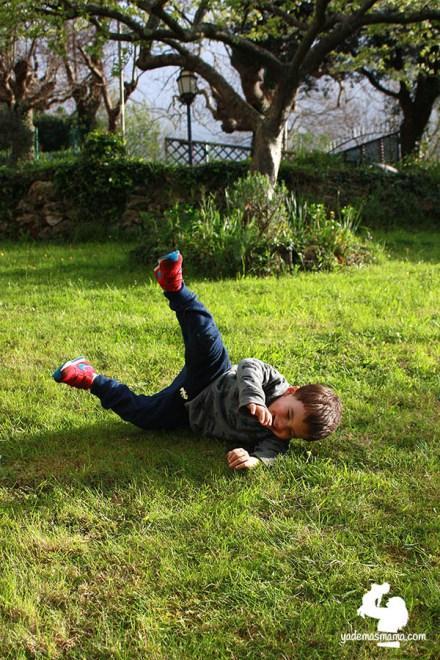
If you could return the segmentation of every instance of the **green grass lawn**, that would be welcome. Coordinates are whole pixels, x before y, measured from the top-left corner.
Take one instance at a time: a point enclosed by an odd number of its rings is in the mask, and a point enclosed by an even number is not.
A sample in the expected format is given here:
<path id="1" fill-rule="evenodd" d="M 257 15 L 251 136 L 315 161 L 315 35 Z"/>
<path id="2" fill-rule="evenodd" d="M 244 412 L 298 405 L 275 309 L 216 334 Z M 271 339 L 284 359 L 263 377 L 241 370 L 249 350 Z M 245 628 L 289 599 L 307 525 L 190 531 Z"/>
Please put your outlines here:
<path id="1" fill-rule="evenodd" d="M 439 432 L 440 236 L 399 232 L 380 237 L 390 243 L 390 259 L 381 264 L 339 273 L 216 282 L 186 278 L 214 314 L 234 362 L 251 355 L 275 365 L 293 385 L 321 380 L 336 388 L 344 401 L 344 422 L 334 436 L 316 443 L 293 440 L 289 454 L 270 471 L 262 467 L 247 474 L 228 472 L 221 443 L 186 433 L 147 433 L 126 424 L 87 393 L 56 384 L 50 374 L 64 360 L 85 353 L 98 370 L 148 394 L 166 385 L 182 366 L 182 346 L 178 326 L 157 285 L 127 258 L 131 245 L 122 243 L 64 246 L 4 244 L 0 247 L 1 479 L 0 658 L 271 658 L 438 658 L 439 568 Z M 355 613 L 371 582 L 390 582 L 390 596 L 404 597 L 410 615 L 404 633 L 426 633 L 426 641 L 404 642 L 400 650 L 379 649 L 373 641 L 341 642 L 342 634 L 376 632 L 376 622 Z"/>

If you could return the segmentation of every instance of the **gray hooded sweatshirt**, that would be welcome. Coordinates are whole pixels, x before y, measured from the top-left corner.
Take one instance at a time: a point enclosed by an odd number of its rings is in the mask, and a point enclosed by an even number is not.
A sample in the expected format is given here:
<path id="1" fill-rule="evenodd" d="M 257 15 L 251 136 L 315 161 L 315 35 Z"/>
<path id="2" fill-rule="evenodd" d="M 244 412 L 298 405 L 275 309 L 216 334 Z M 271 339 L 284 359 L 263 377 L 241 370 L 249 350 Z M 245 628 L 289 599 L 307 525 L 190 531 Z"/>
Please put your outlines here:
<path id="1" fill-rule="evenodd" d="M 262 426 L 255 417 L 250 414 L 246 407 L 250 402 L 267 407 L 277 398 L 285 392 L 289 385 L 285 378 L 272 366 L 255 358 L 248 358 L 242 360 L 207 386 L 193 399 L 185 404 L 189 415 L 190 428 L 195 432 L 225 440 L 228 449 L 243 448 L 267 465 L 271 465 L 279 453 L 285 453 L 289 445 L 288 441 L 278 439 L 269 429 Z"/>

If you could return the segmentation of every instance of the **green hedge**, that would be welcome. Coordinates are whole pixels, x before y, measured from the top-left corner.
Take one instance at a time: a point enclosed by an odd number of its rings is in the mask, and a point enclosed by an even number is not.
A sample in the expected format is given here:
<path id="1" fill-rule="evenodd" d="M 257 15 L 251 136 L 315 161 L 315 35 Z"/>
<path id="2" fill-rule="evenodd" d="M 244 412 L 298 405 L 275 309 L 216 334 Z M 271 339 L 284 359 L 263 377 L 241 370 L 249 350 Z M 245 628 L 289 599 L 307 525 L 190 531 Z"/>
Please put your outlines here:
<path id="1" fill-rule="evenodd" d="M 0 167 L 0 223 L 9 223 L 14 210 L 33 180 L 54 180 L 60 199 L 69 201 L 77 212 L 78 221 L 100 226 L 117 223 L 124 209 L 128 196 L 139 191 L 150 200 L 150 211 L 157 215 L 178 203 L 198 204 L 206 192 L 218 193 L 219 204 L 226 186 L 247 174 L 249 162 L 231 163 L 217 162 L 192 168 L 125 159 L 117 149 L 118 157 L 79 158 L 75 159 L 70 157 L 56 163 L 40 162 L 16 171 L 4 167 Z M 412 227 L 439 225 L 440 191 L 440 168 L 434 164 L 430 167 L 415 166 L 405 168 L 398 174 L 385 173 L 375 166 L 358 168 L 341 163 L 337 158 L 320 155 L 282 164 L 279 178 L 302 199 L 325 204 L 331 210 L 337 211 L 348 204 L 361 209 L 363 225 L 386 228 L 399 226 Z"/>

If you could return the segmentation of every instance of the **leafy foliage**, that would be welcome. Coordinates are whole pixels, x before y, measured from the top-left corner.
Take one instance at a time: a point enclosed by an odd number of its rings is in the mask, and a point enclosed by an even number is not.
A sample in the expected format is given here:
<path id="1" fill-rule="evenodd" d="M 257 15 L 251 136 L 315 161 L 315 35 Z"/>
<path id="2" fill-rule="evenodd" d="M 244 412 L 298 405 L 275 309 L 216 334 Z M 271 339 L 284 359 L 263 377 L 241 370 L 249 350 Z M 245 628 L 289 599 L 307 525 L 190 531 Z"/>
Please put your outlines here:
<path id="1" fill-rule="evenodd" d="M 362 239 L 356 234 L 360 221 L 359 214 L 352 207 L 344 207 L 337 218 L 334 212 L 328 212 L 323 204 L 309 204 L 299 201 L 289 193 L 283 184 L 276 186 L 273 193 L 267 177 L 253 173 L 225 190 L 225 204 L 223 209 L 219 208 L 213 196 L 205 197 L 199 209 L 185 205 L 176 205 L 160 219 L 148 215 L 145 219 L 145 246 L 137 251 L 138 255 L 152 261 L 160 254 L 167 251 L 172 247 L 179 247 L 187 257 L 196 271 L 206 276 L 223 277 L 243 276 L 247 274 L 264 275 L 298 270 L 332 270 L 342 265 L 362 264 L 373 259 L 377 252 L 368 235 Z"/>
<path id="2" fill-rule="evenodd" d="M 232 193 L 232 184 L 246 177 L 248 163 L 213 163 L 190 168 L 123 158 L 96 158 L 93 162 L 62 151 L 62 157 L 55 162 L 42 159 L 17 170 L 0 165 L 0 221 L 3 235 L 16 236 L 12 220 L 16 207 L 34 180 L 54 180 L 58 197 L 69 204 L 78 224 L 87 225 L 87 235 L 100 236 L 115 232 L 129 198 L 133 194 L 142 196 L 149 211 L 148 223 L 157 223 L 163 232 L 162 215 L 177 205 L 180 214 L 187 206 L 191 215 L 211 197 L 215 207 L 224 215 L 227 208 L 227 199 L 234 193 L 234 204 L 239 204 L 237 192 Z M 281 186 L 308 205 L 323 204 L 329 216 L 332 211 L 337 221 L 341 220 L 341 208 L 350 206 L 357 210 L 364 226 L 376 228 L 406 227 L 417 228 L 438 227 L 438 209 L 440 205 L 439 166 L 434 163 L 427 163 L 416 160 L 402 164 L 399 174 L 391 175 L 370 167 L 355 167 L 343 163 L 338 158 L 313 155 L 308 160 L 304 154 L 300 159 L 282 164 L 280 171 Z M 282 234 L 283 224 L 272 224 L 270 231 Z M 259 199 L 256 192 L 249 202 L 253 205 Z M 273 205 L 278 199 L 275 193 Z"/>
<path id="3" fill-rule="evenodd" d="M 39 10 L 61 24 L 68 18 L 80 18 L 98 24 L 102 34 L 111 39 L 124 39 L 129 43 L 139 43 L 142 49 L 136 64 L 143 72 L 169 66 L 181 66 L 193 71 L 207 82 L 208 107 L 225 132 L 252 131 L 255 137 L 253 156 L 254 169 L 270 176 L 273 183 L 277 180 L 281 151 L 274 146 L 280 143 L 287 117 L 294 104 L 297 91 L 310 78 L 328 71 L 329 62 L 351 37 L 377 25 L 386 33 L 390 23 L 405 25 L 438 18 L 440 12 L 428 8 L 425 2 L 362 1 L 302 2 L 250 3 L 246 0 L 229 0 L 225 2 L 170 2 L 148 3 L 108 0 L 95 4 L 82 0 L 74 2 L 43 2 Z M 227 45 L 231 66 L 240 79 L 241 90 L 231 83 L 231 76 L 212 65 L 210 59 L 204 59 L 204 43 Z M 122 36 L 111 31 L 111 20 L 117 20 L 122 27 Z"/>
<path id="4" fill-rule="evenodd" d="M 93 131 L 87 135 L 78 163 L 73 166 L 74 177 L 70 168 L 61 168 L 55 172 L 55 183 L 60 195 L 69 197 L 73 200 L 77 213 L 78 223 L 90 225 L 90 235 L 97 235 L 100 229 L 112 224 L 122 213 L 125 206 L 128 194 L 133 184 L 127 161 L 124 159 L 125 149 L 122 139 L 119 135 L 98 131 Z"/>
<path id="5" fill-rule="evenodd" d="M 69 148 L 70 144 L 70 132 L 72 128 L 72 118 L 64 114 L 50 114 L 46 113 L 38 116 L 33 122 L 38 130 L 38 138 L 41 150 L 45 152 L 53 152 Z"/>
<path id="6" fill-rule="evenodd" d="M 96 130 L 89 133 L 85 141 L 83 149 L 81 153 L 81 160 L 86 165 L 97 164 L 105 166 L 112 161 L 125 157 L 125 149 L 122 137 L 116 133 L 110 133 L 103 131 Z"/>
<path id="7" fill-rule="evenodd" d="M 153 121 L 148 104 L 129 103 L 126 109 L 126 136 L 125 134 L 127 156 L 134 158 L 141 158 L 153 161 L 160 159 L 160 131 L 157 124 Z"/>

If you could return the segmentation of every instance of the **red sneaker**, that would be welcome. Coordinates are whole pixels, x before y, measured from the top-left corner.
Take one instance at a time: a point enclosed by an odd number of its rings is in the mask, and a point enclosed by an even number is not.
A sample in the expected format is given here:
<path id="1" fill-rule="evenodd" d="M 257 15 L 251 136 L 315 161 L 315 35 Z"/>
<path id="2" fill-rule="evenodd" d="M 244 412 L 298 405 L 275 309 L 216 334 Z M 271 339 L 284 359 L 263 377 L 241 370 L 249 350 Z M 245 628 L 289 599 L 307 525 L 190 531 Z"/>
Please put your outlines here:
<path id="1" fill-rule="evenodd" d="M 53 377 L 56 382 L 61 382 L 80 389 L 90 389 L 92 385 L 94 378 L 97 375 L 92 365 L 82 356 L 66 362 L 53 373 Z"/>
<path id="2" fill-rule="evenodd" d="M 154 269 L 155 276 L 158 282 L 164 291 L 171 292 L 177 292 L 182 288 L 183 284 L 182 266 L 183 258 L 179 250 L 175 250 L 159 258 L 158 264 Z"/>

